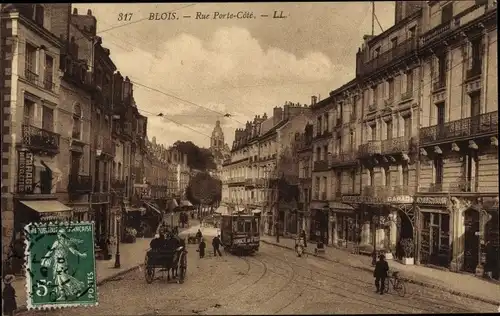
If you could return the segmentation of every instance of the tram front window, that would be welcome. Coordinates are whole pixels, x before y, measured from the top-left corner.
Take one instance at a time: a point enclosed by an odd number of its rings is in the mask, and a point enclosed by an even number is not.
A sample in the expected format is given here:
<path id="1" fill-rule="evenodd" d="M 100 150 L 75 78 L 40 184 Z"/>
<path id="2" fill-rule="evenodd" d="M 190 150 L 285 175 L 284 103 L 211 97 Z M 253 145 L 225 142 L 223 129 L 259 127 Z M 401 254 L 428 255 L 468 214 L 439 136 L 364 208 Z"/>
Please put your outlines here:
<path id="1" fill-rule="evenodd" d="M 253 235 L 258 235 L 259 233 L 259 229 L 258 220 L 254 219 L 252 219 L 252 231 Z"/>
<path id="2" fill-rule="evenodd" d="M 240 233 L 245 232 L 245 222 L 241 220 L 238 220 L 237 223 L 237 232 Z"/>

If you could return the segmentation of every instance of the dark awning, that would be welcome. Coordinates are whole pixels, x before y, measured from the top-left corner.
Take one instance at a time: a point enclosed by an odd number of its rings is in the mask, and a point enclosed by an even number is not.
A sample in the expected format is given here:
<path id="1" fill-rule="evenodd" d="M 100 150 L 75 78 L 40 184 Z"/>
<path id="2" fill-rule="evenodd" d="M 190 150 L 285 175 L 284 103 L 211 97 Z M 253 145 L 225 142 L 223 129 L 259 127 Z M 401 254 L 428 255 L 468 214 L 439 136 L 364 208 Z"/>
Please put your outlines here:
<path id="1" fill-rule="evenodd" d="M 182 200 L 180 206 L 192 207 L 193 206 L 191 202 L 187 200 Z"/>
<path id="2" fill-rule="evenodd" d="M 156 204 L 147 202 L 144 203 L 151 208 L 153 210 L 160 214 L 162 214 L 161 210 L 159 210 L 159 208 Z"/>

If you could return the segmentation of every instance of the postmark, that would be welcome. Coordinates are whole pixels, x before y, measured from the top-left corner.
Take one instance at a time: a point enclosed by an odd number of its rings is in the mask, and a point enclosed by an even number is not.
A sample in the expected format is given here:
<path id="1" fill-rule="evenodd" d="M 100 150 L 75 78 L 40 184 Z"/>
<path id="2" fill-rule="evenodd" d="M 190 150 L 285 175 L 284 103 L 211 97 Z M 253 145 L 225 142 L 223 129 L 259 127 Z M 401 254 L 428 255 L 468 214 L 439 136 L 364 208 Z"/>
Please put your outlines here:
<path id="1" fill-rule="evenodd" d="M 46 223 L 30 223 L 25 228 L 25 241 L 27 305 L 28 309 L 45 309 L 71 307 L 94 306 L 98 304 L 97 293 L 95 260 L 94 251 L 94 222 L 48 222 Z"/>

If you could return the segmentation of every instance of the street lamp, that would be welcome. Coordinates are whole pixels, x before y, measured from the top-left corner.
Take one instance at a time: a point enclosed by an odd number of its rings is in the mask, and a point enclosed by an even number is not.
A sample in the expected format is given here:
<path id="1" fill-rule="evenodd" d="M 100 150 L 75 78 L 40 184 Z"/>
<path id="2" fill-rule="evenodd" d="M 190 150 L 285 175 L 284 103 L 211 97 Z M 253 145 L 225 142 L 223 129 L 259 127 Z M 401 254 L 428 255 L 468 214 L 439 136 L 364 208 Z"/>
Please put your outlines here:
<path id="1" fill-rule="evenodd" d="M 116 268 L 120 268 L 121 267 L 120 256 L 120 251 L 121 223 L 121 217 L 122 211 L 126 210 L 125 209 L 125 205 L 123 201 L 123 197 L 122 196 L 121 208 L 120 206 L 120 211 L 117 217 L 117 242 L 115 259 L 115 263 L 114 267 Z"/>

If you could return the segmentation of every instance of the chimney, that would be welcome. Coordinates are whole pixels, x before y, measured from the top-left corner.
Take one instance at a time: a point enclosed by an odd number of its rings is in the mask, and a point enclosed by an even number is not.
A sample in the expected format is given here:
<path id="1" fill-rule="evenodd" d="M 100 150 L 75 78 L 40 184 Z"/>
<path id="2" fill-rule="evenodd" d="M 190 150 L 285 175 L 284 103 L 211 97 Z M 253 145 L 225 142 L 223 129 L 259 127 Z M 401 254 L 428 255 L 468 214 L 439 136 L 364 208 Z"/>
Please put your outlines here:
<path id="1" fill-rule="evenodd" d="M 263 118 L 265 121 L 268 117 L 267 118 L 267 113 L 265 113 L 263 114 Z"/>
<path id="2" fill-rule="evenodd" d="M 317 102 L 317 96 L 311 96 L 311 105 L 315 105 Z"/>
<path id="3" fill-rule="evenodd" d="M 273 125 L 277 125 L 283 118 L 283 109 L 280 107 L 275 107 L 273 110 Z"/>
<path id="4" fill-rule="evenodd" d="M 74 8 L 73 11 L 73 15 L 78 15 L 78 12 L 77 8 Z"/>
<path id="5" fill-rule="evenodd" d="M 88 16 L 92 16 L 92 12 L 90 8 L 89 10 L 88 8 L 87 13 Z"/>
<path id="6" fill-rule="evenodd" d="M 290 111 L 291 103 L 286 103 L 284 106 L 283 119 L 287 119 L 290 118 Z"/>

